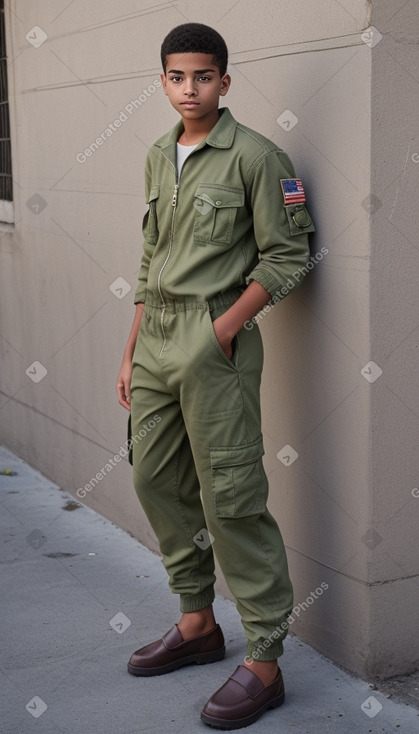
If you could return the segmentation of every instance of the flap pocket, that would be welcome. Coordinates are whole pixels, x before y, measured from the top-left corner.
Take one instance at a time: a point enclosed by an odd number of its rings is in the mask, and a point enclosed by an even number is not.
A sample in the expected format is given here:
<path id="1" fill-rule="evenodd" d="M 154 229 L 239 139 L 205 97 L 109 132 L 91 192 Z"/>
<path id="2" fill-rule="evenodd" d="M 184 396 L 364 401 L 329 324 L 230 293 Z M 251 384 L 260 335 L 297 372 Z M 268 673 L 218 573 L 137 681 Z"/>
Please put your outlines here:
<path id="1" fill-rule="evenodd" d="M 206 184 L 199 184 L 195 192 L 195 198 L 212 206 L 220 209 L 228 207 L 239 207 L 244 205 L 244 192 L 242 189 Z"/>
<path id="2" fill-rule="evenodd" d="M 146 201 L 149 207 L 143 219 L 143 224 L 142 229 L 144 238 L 151 242 L 153 245 L 156 242 L 158 235 L 156 205 L 160 192 L 160 185 L 155 185 L 151 187 L 149 195 Z"/>
<path id="3" fill-rule="evenodd" d="M 315 227 L 308 211 L 304 204 L 293 204 L 285 207 L 286 212 L 290 229 L 290 235 L 297 235 L 315 231 Z"/>
<path id="4" fill-rule="evenodd" d="M 265 509 L 268 491 L 267 481 L 262 462 L 262 457 L 264 453 L 262 435 L 257 440 L 249 444 L 232 447 L 214 447 L 210 449 L 212 488 L 217 517 L 232 518 L 242 517 L 263 513 Z"/>
<path id="5" fill-rule="evenodd" d="M 264 455 L 263 443 L 262 436 L 252 443 L 233 447 L 217 447 L 211 448 L 211 467 L 215 469 L 228 466 L 243 466 L 258 460 Z"/>
<path id="6" fill-rule="evenodd" d="M 244 206 L 245 197 L 243 189 L 214 184 L 206 184 L 202 183 L 196 188 L 194 196 L 194 207 L 196 211 L 194 226 L 194 241 L 199 244 L 227 245 L 231 244 L 234 226 L 238 208 Z"/>
<path id="7" fill-rule="evenodd" d="M 145 203 L 149 204 L 158 198 L 160 193 L 160 185 L 155 185 L 151 187 L 149 196 Z"/>

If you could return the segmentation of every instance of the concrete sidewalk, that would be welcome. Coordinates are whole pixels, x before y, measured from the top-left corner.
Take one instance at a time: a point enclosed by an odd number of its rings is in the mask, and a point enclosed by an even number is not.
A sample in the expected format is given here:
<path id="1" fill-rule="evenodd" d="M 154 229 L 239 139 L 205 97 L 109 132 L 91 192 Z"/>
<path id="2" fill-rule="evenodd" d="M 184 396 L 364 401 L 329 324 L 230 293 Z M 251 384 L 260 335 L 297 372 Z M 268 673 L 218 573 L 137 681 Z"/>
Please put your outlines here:
<path id="1" fill-rule="evenodd" d="M 2 529 L 1 584 L 2 631 L 1 658 L 1 734 L 83 734 L 196 733 L 215 731 L 200 722 L 200 712 L 208 697 L 224 682 L 242 660 L 245 647 L 244 636 L 234 604 L 218 596 L 214 607 L 228 644 L 225 660 L 208 666 L 189 666 L 170 674 L 152 678 L 135 678 L 127 673 L 126 662 L 133 650 L 163 635 L 179 617 L 178 600 L 168 590 L 166 573 L 158 556 L 149 551 L 127 533 L 73 498 L 5 449 L 0 449 L 0 471 L 8 467 L 18 473 L 14 476 L 0 476 L 1 525 Z M 419 731 L 419 711 L 370 688 L 369 684 L 342 671 L 295 637 L 288 636 L 281 661 L 286 687 L 286 704 L 279 709 L 270 711 L 246 731 L 258 733 L 321 734 L 390 733 L 415 734 Z"/>

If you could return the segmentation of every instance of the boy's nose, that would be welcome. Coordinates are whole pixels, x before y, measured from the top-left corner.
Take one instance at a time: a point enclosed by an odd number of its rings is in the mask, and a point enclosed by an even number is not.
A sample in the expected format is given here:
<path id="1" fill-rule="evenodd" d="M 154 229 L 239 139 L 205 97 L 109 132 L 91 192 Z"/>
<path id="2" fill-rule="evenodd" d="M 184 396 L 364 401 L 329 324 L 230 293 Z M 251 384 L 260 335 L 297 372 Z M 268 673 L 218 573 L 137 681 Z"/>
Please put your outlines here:
<path id="1" fill-rule="evenodd" d="M 185 95 L 190 96 L 195 96 L 196 94 L 196 90 L 193 84 L 193 82 L 190 82 L 185 85 L 185 89 L 184 91 Z"/>

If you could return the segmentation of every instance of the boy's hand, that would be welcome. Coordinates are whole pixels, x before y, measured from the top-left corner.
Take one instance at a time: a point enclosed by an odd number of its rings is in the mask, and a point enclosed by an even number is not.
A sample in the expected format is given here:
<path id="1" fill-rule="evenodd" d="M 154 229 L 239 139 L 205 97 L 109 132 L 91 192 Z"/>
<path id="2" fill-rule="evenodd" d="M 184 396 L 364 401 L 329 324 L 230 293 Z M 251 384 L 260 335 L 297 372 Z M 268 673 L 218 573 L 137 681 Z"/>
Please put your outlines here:
<path id="1" fill-rule="evenodd" d="M 270 300 L 270 295 L 268 291 L 256 281 L 251 281 L 243 293 L 232 306 L 219 317 L 214 320 L 213 326 L 216 337 L 227 357 L 231 359 L 233 354 L 232 341 L 236 335 L 247 321 L 253 318 Z"/>
<path id="2" fill-rule="evenodd" d="M 124 352 L 121 367 L 117 378 L 116 389 L 119 402 L 125 409 L 130 410 L 130 404 L 131 396 L 130 389 L 132 377 L 132 361 L 144 309 L 144 303 L 140 302 L 136 304 L 135 314 L 130 334 Z"/>
<path id="3" fill-rule="evenodd" d="M 226 329 L 226 324 L 223 315 L 214 320 L 213 325 L 214 332 L 216 337 L 227 357 L 231 360 L 233 352 L 232 345 L 232 340 L 235 335 L 233 334 L 231 335 Z"/>
<path id="4" fill-rule="evenodd" d="M 119 403 L 129 411 L 130 409 L 130 401 L 131 399 L 130 388 L 132 376 L 132 366 L 131 361 L 123 361 L 117 378 L 116 389 Z"/>

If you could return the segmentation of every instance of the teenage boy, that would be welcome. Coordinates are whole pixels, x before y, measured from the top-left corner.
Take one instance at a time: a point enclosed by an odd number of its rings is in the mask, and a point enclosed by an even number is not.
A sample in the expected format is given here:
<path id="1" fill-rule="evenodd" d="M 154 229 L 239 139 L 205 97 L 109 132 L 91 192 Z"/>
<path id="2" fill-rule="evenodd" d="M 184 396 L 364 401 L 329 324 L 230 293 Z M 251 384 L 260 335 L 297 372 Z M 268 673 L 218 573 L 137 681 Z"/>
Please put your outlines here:
<path id="1" fill-rule="evenodd" d="M 173 28 L 161 47 L 163 90 L 182 119 L 152 146 L 147 157 L 145 175 L 148 210 L 143 222 L 144 248 L 135 298 L 136 312 L 117 382 L 118 402 L 131 412 L 133 437 L 152 420 L 154 425 L 133 447 L 134 487 L 159 541 L 171 590 L 180 596 L 181 619 L 163 637 L 134 652 L 127 666 L 130 673 L 141 676 L 160 675 L 190 663 L 214 662 L 224 657 L 224 637 L 213 615 L 215 553 L 240 614 L 247 640 L 246 658 L 230 678 L 207 702 L 200 716 L 206 724 L 231 730 L 254 723 L 266 709 L 281 705 L 284 697 L 283 679 L 276 659 L 282 654 L 293 598 L 284 545 L 276 522 L 266 507 L 268 485 L 262 462 L 263 452 L 259 392 L 263 355 L 258 325 L 248 323 L 265 305 L 279 301 L 300 282 L 309 254 L 307 233 L 315 229 L 305 206 L 304 190 L 287 155 L 271 141 L 237 122 L 227 108 L 218 109 L 219 97 L 224 97 L 230 88 L 225 41 L 215 30 L 194 22 Z"/>

